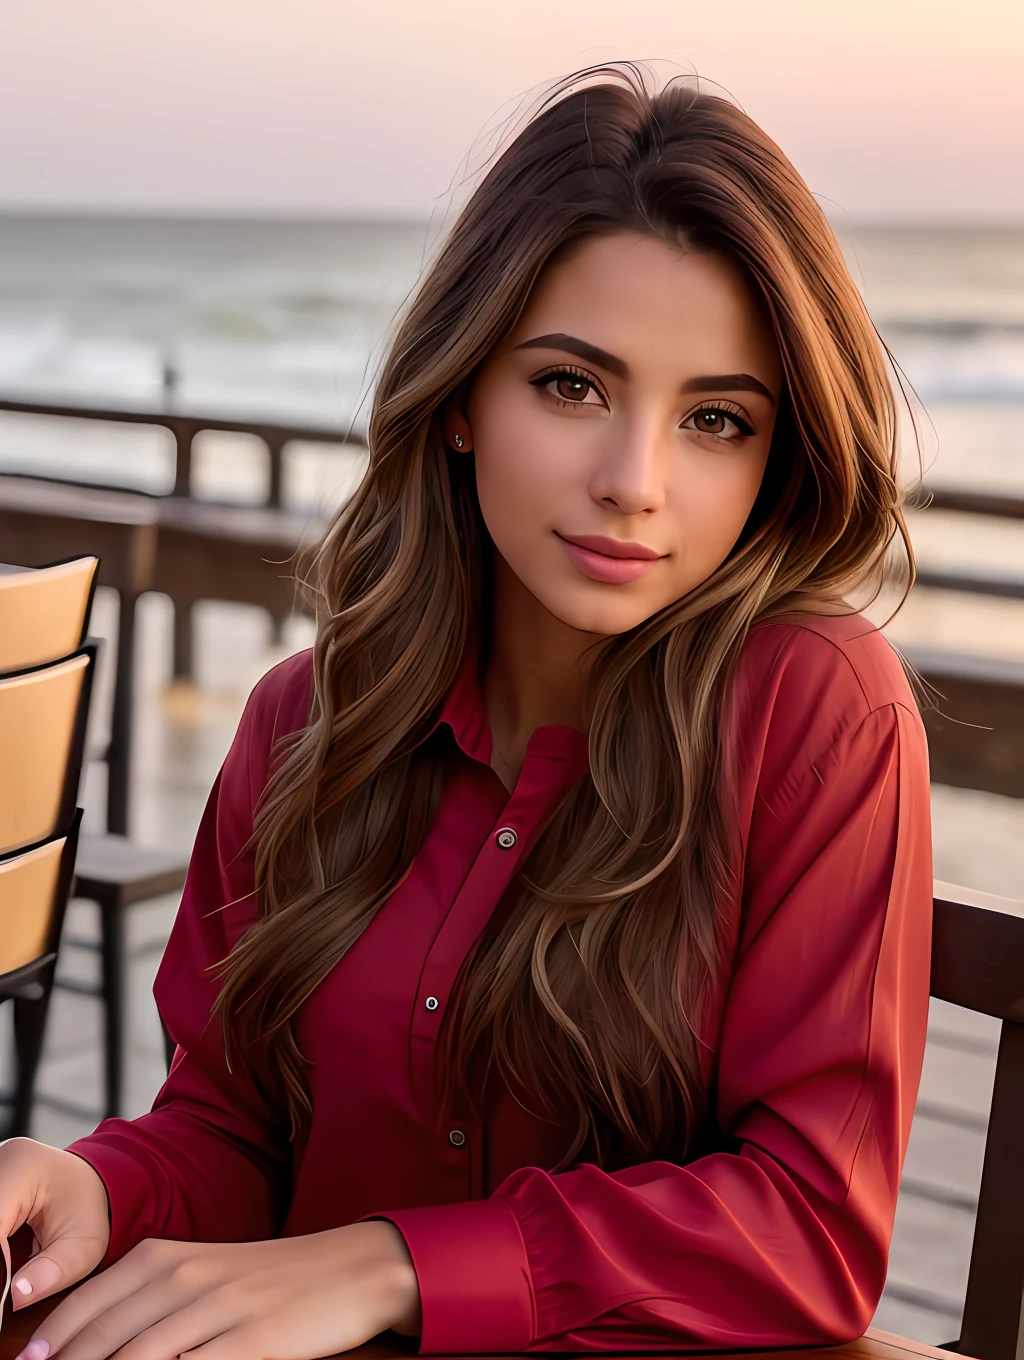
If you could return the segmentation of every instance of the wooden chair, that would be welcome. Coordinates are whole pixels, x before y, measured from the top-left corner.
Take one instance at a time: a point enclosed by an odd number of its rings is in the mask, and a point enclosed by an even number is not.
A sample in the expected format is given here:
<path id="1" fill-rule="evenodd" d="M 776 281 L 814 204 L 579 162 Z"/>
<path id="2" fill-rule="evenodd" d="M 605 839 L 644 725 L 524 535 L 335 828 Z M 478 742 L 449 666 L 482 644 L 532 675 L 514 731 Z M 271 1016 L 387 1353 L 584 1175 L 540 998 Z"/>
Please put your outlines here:
<path id="1" fill-rule="evenodd" d="M 67 832 L 32 848 L 0 858 L 0 1002 L 13 999 L 17 1079 L 8 1136 L 22 1136 L 28 1132 L 36 1073 L 40 1060 L 63 920 L 72 879 L 81 813 L 77 808 Z"/>
<path id="2" fill-rule="evenodd" d="M 15 1041 L 18 1069 L 11 1132 L 26 1132 L 45 1026 L 62 922 L 72 877 L 81 812 L 76 808 L 98 643 L 89 641 L 67 658 L 0 677 L 0 893 L 0 1001 L 14 999 Z"/>
<path id="3" fill-rule="evenodd" d="M 1024 904 L 936 883 L 931 986 L 932 996 L 1002 1020 L 1001 1037 L 986 1139 L 983 1172 L 960 1337 L 943 1348 L 991 1360 L 1024 1360 L 1024 986 Z M 1018 797 L 1024 796 L 1024 665 L 1010 660 L 956 654 L 926 648 L 910 648 L 907 657 L 939 697 L 938 707 L 924 713 L 933 779 L 937 783 Z"/>
<path id="4" fill-rule="evenodd" d="M 943 1348 L 987 1360 L 1021 1360 L 1024 1355 L 1024 903 L 936 883 L 931 978 L 931 995 L 962 1007 L 996 1017 L 1002 1022 L 966 1297 L 960 1337 Z"/>
<path id="5" fill-rule="evenodd" d="M 134 623 L 137 596 L 152 585 L 152 556 L 155 551 L 154 521 L 148 509 L 134 506 L 132 496 L 84 495 L 81 520 L 71 523 L 76 493 L 65 487 L 44 502 L 38 502 L 20 479 L 0 479 L 0 524 L 5 552 L 19 555 L 22 562 L 43 563 L 63 542 L 81 548 L 91 545 L 109 555 L 86 559 L 94 564 L 86 602 L 68 592 L 58 597 L 52 583 L 68 565 L 0 568 L 0 632 L 5 601 L 12 618 L 46 616 L 51 651 L 61 629 L 78 644 L 96 582 L 113 586 L 120 593 L 121 611 L 110 744 L 105 754 L 108 770 L 108 826 L 125 829 L 128 817 Z M 99 943 L 72 937 L 67 943 L 101 952 L 101 979 L 98 985 L 60 977 L 55 985 L 99 998 L 104 1010 L 105 1115 L 120 1111 L 124 1046 L 125 910 L 132 905 L 182 887 L 187 869 L 187 856 L 132 844 L 122 834 L 106 834 L 82 834 L 79 841 L 74 895 L 97 902 L 101 925 Z M 77 798 L 77 779 L 69 798 Z"/>

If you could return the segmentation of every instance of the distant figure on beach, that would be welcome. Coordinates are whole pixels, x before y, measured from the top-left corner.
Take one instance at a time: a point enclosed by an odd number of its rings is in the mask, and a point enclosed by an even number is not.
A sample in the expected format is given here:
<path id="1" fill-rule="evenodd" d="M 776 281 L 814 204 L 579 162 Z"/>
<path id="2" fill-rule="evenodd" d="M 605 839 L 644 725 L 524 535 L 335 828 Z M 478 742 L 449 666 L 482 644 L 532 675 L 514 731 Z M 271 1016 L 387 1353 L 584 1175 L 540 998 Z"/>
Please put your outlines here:
<path id="1" fill-rule="evenodd" d="M 161 376 L 163 397 L 165 406 L 172 404 L 179 381 L 178 370 L 169 356 L 163 358 Z"/>
<path id="2" fill-rule="evenodd" d="M 0 1147 L 0 1234 L 31 1228 L 11 1289 L 17 1307 L 89 1278 L 41 1323 L 21 1359 L 195 1356 L 202 1360 L 309 1360 L 353 1348 L 391 1328 L 429 1354 L 795 1347 L 854 1339 L 869 1325 L 883 1287 L 901 1171 L 922 1067 L 928 1004 L 932 888 L 927 755 L 922 723 L 900 661 L 861 610 L 887 586 L 905 587 L 914 570 L 897 481 L 897 412 L 883 349 L 819 204 L 777 145 L 736 105 L 681 78 L 656 89 L 642 68 L 623 62 L 563 79 L 484 176 L 408 304 L 375 389 L 366 476 L 302 572 L 318 596 L 316 645 L 273 668 L 252 693 L 198 831 L 187 885 L 154 990 L 176 1056 L 150 1114 L 108 1121 L 65 1151 L 17 1138 Z"/>

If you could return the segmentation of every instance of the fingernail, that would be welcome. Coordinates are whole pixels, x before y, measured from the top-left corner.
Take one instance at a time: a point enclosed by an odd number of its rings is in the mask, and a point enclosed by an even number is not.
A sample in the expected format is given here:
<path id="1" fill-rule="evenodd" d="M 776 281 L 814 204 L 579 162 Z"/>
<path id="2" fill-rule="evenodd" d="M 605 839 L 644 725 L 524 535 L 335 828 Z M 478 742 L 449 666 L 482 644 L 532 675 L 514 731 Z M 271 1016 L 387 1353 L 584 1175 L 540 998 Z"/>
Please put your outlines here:
<path id="1" fill-rule="evenodd" d="M 13 1283 L 13 1288 L 21 1294 L 28 1297 L 32 1292 L 32 1285 L 26 1278 L 19 1278 Z"/>
<path id="2" fill-rule="evenodd" d="M 28 1284 L 28 1292 L 42 1293 L 57 1287 L 63 1279 L 61 1268 L 52 1259 L 41 1257 L 31 1262 L 25 1273 L 31 1273 L 31 1283 L 24 1276 L 20 1277 L 21 1281 Z"/>
<path id="3" fill-rule="evenodd" d="M 44 1339 L 38 1338 L 29 1342 L 16 1358 L 16 1360 L 45 1360 L 50 1352 L 50 1344 Z"/>

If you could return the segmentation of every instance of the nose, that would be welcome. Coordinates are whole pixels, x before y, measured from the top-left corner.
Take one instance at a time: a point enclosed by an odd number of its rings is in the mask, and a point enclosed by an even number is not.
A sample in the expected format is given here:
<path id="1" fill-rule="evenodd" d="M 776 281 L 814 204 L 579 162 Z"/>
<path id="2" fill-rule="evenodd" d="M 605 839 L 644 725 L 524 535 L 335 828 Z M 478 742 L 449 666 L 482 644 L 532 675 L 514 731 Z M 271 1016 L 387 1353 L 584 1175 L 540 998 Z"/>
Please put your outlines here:
<path id="1" fill-rule="evenodd" d="M 610 433 L 610 438 L 591 480 L 591 495 L 598 503 L 628 516 L 659 510 L 665 503 L 665 452 L 659 432 L 653 425 L 637 424 Z"/>

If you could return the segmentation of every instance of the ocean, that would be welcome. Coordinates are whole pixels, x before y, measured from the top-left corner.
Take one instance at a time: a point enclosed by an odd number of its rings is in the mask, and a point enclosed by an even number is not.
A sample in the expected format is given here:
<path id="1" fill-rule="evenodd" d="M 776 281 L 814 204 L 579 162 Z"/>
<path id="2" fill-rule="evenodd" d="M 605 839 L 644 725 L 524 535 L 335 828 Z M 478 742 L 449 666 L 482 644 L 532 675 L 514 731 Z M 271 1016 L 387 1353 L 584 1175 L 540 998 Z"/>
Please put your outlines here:
<path id="1" fill-rule="evenodd" d="M 163 401 L 168 375 L 178 407 L 209 412 L 363 429 L 374 373 L 394 315 L 413 286 L 432 245 L 424 222 L 268 222 L 0 216 L 0 393 L 143 405 Z M 1024 229 L 886 228 L 846 225 L 839 236 L 876 323 L 928 413 L 923 438 L 929 477 L 940 482 L 1024 489 Z M 70 447 L 55 427 L 7 420 L 0 431 L 0 461 L 66 467 L 70 458 L 78 475 L 117 479 L 117 453 Z M 124 457 L 124 480 L 159 489 L 164 473 L 137 451 Z"/>

